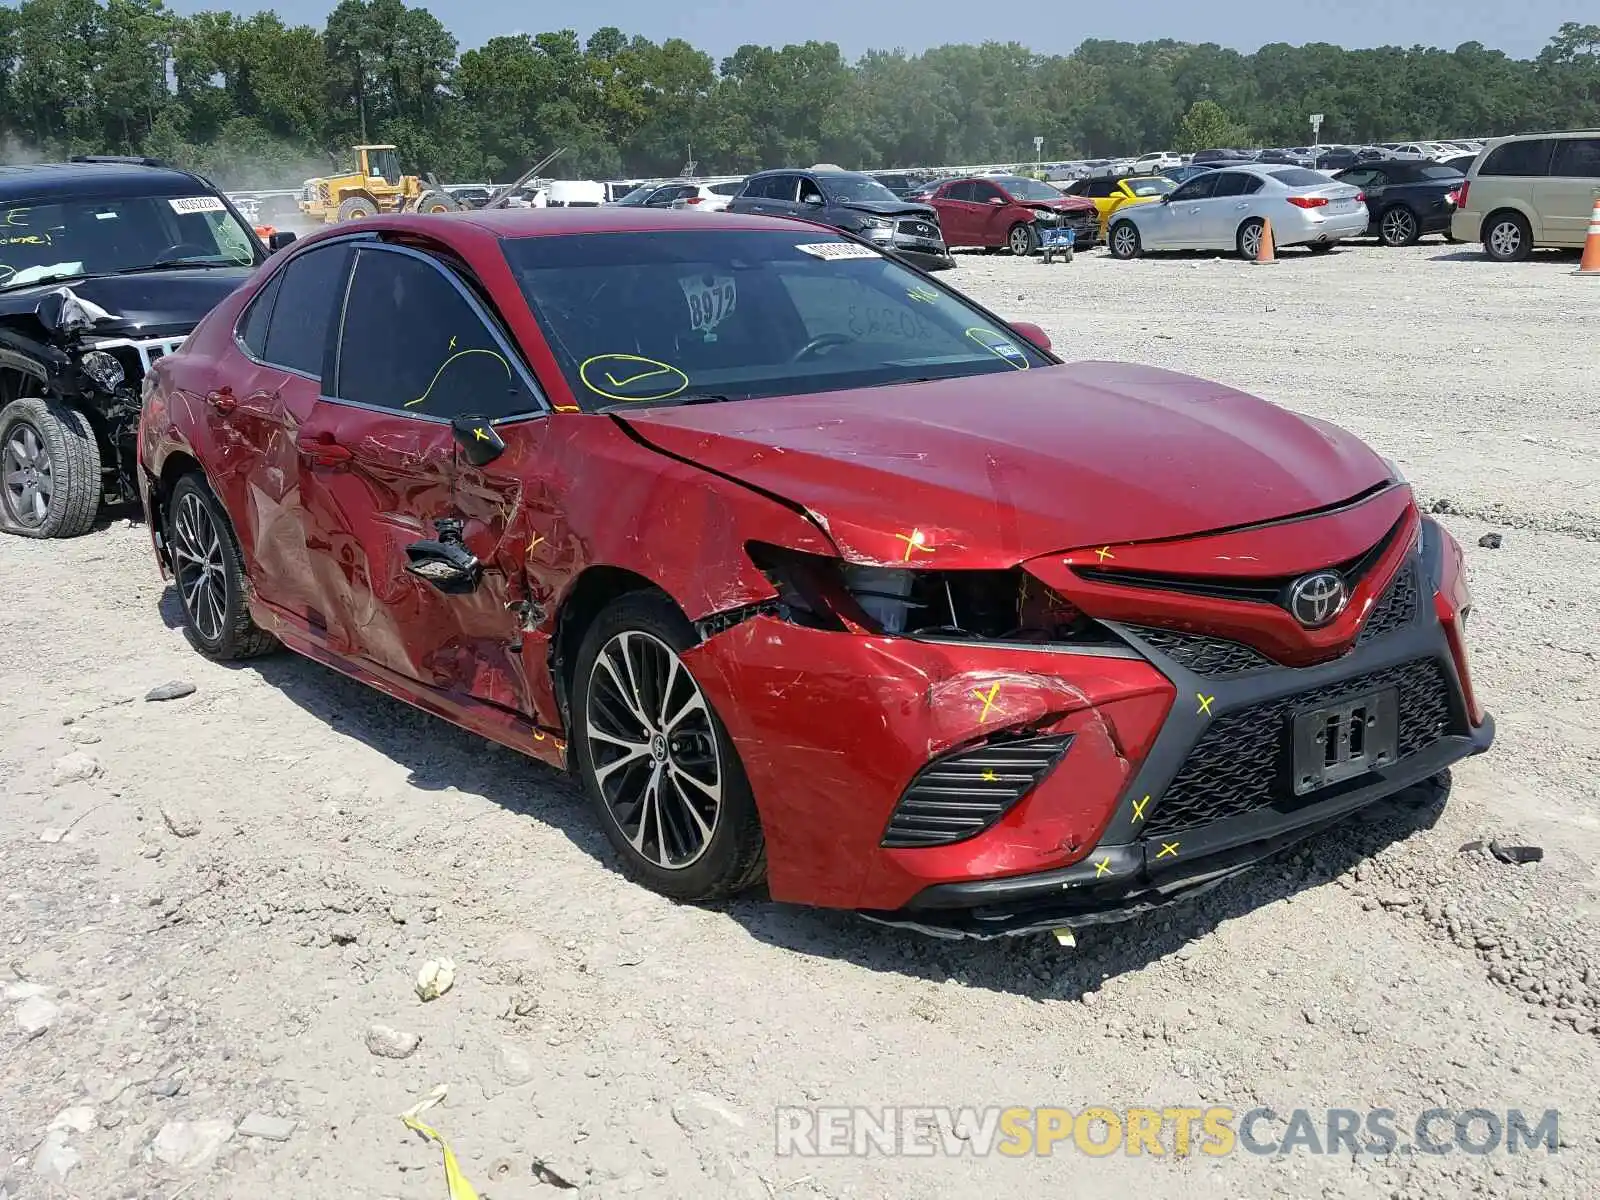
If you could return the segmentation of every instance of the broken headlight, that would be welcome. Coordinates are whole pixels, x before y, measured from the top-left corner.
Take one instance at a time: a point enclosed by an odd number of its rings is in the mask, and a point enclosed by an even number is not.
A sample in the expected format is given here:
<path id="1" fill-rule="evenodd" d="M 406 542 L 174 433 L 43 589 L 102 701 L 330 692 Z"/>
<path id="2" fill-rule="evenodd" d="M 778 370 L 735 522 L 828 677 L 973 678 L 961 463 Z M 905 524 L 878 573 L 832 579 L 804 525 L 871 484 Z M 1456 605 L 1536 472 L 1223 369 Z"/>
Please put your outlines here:
<path id="1" fill-rule="evenodd" d="M 114 392 L 125 380 L 125 372 L 121 363 L 114 355 L 102 350 L 89 350 L 80 357 L 79 364 L 85 375 L 106 392 Z"/>
<path id="2" fill-rule="evenodd" d="M 1108 641 L 1108 632 L 1047 586 L 1018 568 L 1003 570 L 930 570 L 859 564 L 752 542 L 750 556 L 778 592 L 779 616 L 800 624 L 838 630 L 853 627 L 884 635 L 1025 643 Z"/>

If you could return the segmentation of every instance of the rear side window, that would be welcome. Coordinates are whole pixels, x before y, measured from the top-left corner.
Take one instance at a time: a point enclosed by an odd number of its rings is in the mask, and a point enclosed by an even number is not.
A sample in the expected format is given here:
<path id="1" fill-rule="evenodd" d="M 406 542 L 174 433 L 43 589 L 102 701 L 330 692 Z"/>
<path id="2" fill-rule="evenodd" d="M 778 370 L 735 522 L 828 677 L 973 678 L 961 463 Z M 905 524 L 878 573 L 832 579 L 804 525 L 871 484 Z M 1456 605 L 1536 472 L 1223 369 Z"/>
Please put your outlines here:
<path id="1" fill-rule="evenodd" d="M 1225 197 L 1249 195 L 1260 188 L 1261 182 L 1257 177 L 1243 172 L 1228 171 L 1215 173 L 1216 185 L 1213 195 L 1217 197 Z"/>
<path id="2" fill-rule="evenodd" d="M 288 263 L 280 273 L 281 279 L 266 336 L 263 360 L 314 378 L 321 378 L 329 333 L 343 299 L 352 250 L 346 243 L 307 250 Z"/>
<path id="3" fill-rule="evenodd" d="M 1550 174 L 1560 177 L 1600 178 L 1600 138 L 1574 138 L 1558 140 L 1555 145 Z"/>
<path id="4" fill-rule="evenodd" d="M 1507 143 L 1498 147 L 1488 155 L 1479 172 L 1479 176 L 1513 176 L 1520 177 L 1549 175 L 1553 146 L 1549 139 L 1530 139 Z"/>
<path id="5" fill-rule="evenodd" d="M 744 187 L 743 181 L 733 181 L 712 185 L 709 190 L 713 193 L 720 196 L 737 196 Z"/>
<path id="6" fill-rule="evenodd" d="M 284 272 L 278 271 L 252 300 L 238 328 L 239 339 L 249 356 L 258 359 L 265 359 L 267 333 L 276 298 L 284 277 Z"/>
<path id="7" fill-rule="evenodd" d="M 339 341 L 336 382 L 329 393 L 352 403 L 447 420 L 466 415 L 493 420 L 539 408 L 504 349 L 481 315 L 439 267 L 422 258 L 391 250 L 363 248 L 357 260 L 351 295 L 360 299 L 347 306 Z"/>

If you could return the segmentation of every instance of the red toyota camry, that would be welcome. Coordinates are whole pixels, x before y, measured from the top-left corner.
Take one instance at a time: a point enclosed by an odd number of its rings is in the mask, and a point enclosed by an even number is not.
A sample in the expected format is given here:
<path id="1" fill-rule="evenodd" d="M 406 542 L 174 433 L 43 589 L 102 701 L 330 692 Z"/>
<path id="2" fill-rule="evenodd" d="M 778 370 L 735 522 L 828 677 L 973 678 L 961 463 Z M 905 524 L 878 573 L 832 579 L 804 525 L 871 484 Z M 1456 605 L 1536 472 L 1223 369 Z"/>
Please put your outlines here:
<path id="1" fill-rule="evenodd" d="M 174 579 L 193 644 L 219 660 L 259 655 L 280 644 L 498 742 L 579 774 L 625 869 L 649 886 L 681 899 L 726 896 L 765 878 L 775 899 L 848 909 L 926 929 L 981 936 L 1117 918 L 1201 889 L 1384 796 L 1439 794 L 1447 765 L 1490 744 L 1493 725 L 1471 688 L 1463 633 L 1470 606 L 1459 545 L 1423 514 L 1394 468 L 1352 435 L 1219 385 L 1139 365 L 1060 362 L 1037 327 L 1006 323 L 939 282 L 836 230 L 793 220 L 593 208 L 382 217 L 332 228 L 280 252 L 153 370 L 145 393 L 139 449 L 143 492 L 162 574 Z"/>

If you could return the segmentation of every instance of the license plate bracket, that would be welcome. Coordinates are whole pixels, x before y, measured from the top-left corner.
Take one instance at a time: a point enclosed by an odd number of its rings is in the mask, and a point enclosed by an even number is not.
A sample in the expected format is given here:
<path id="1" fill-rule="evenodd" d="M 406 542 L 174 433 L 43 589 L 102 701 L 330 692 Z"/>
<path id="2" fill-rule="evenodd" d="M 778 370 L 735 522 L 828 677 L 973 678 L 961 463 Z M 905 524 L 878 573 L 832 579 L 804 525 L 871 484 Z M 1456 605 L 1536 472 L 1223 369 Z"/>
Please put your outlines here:
<path id="1" fill-rule="evenodd" d="M 1293 788 L 1295 796 L 1303 796 L 1393 763 L 1398 756 L 1398 689 L 1393 688 L 1343 699 L 1295 714 L 1293 721 Z"/>

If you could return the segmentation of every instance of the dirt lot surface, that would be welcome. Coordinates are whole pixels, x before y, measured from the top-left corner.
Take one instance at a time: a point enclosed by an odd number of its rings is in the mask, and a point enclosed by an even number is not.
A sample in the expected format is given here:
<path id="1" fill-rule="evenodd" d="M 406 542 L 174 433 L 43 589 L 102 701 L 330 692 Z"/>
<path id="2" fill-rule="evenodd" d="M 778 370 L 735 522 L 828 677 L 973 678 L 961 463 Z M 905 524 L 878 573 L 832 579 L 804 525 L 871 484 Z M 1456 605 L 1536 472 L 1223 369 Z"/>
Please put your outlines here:
<path id="1" fill-rule="evenodd" d="M 1097 253 L 1065 266 L 966 255 L 951 278 L 1001 314 L 1042 323 L 1066 356 L 1145 360 L 1243 387 L 1357 430 L 1398 461 L 1467 549 L 1478 604 L 1470 626 L 1479 684 L 1500 725 L 1494 751 L 1458 767 L 1449 804 L 1417 815 L 1378 815 L 1163 917 L 1085 934 L 1075 950 L 1041 937 L 996 944 L 947 943 L 752 899 L 712 909 L 674 906 L 622 880 L 574 785 L 539 767 L 289 655 L 233 669 L 200 660 L 176 629 L 177 603 L 156 577 L 144 529 L 118 523 L 70 544 L 0 543 L 0 1195 L 274 1200 L 325 1195 L 446 1200 L 440 1154 L 396 1115 L 446 1082 L 448 1098 L 426 1112 L 482 1196 L 988 1198 L 1003 1194 L 1218 1197 L 1600 1196 L 1600 953 L 1596 861 L 1600 840 L 1600 282 L 1572 277 L 1570 257 L 1498 268 L 1436 241 L 1404 252 L 1357 247 L 1318 260 L 1290 251 L 1272 269 L 1204 258 L 1115 263 Z M 1279 1135 L 1294 1109 L 1390 1107 L 1403 1139 L 1426 1108 L 1560 1110 L 1559 1153 L 1090 1157 L 1064 1144 L 1053 1157 L 779 1158 L 773 1110 L 784 1105 L 1270 1106 L 1257 1136 Z M 1545 847 L 1543 862 L 1515 867 L 1462 845 L 1486 838 Z M 413 990 L 419 968 L 436 957 L 454 961 L 455 987 L 427 1004 Z M 146 692 L 172 680 L 193 684 L 192 695 L 149 703 Z"/>

